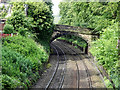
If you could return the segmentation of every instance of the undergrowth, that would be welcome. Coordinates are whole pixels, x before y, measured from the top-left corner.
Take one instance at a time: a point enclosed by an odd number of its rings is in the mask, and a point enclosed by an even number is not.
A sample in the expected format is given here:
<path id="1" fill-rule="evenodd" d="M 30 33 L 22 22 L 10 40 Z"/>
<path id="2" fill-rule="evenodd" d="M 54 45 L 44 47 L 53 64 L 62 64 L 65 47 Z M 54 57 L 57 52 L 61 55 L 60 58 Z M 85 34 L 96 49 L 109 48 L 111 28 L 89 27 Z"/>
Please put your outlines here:
<path id="1" fill-rule="evenodd" d="M 85 48 L 87 45 L 86 41 L 79 37 L 72 35 L 74 36 L 68 35 L 65 36 L 57 38 L 63 40 L 64 40 L 74 43 L 72 44 L 77 44 L 79 46 Z"/>
<path id="2" fill-rule="evenodd" d="M 42 71 L 43 63 L 44 63 L 48 61 L 48 59 L 49 53 L 45 50 L 43 46 L 39 44 L 38 46 L 35 41 L 33 39 L 21 36 L 22 35 L 18 35 L 18 36 L 11 37 L 7 37 L 2 39 L 3 40 L 2 49 L 2 87 L 5 88 L 13 88 L 22 87 L 27 88 L 29 86 L 39 78 L 39 73 L 41 69 Z"/>
<path id="3" fill-rule="evenodd" d="M 101 35 L 100 39 L 99 39 L 96 41 L 92 42 L 91 46 L 92 46 L 90 50 L 93 55 L 97 57 L 96 58 L 98 62 L 98 64 L 102 65 L 105 68 L 111 79 L 111 81 L 112 79 L 114 83 L 116 87 L 116 88 L 120 88 L 120 60 L 117 58 L 119 58 L 118 53 L 118 46 L 117 48 L 118 40 L 118 23 L 117 23 L 113 24 L 114 25 L 107 27 L 109 28 L 104 29 L 104 31 Z M 107 82 L 109 81 L 107 80 L 106 79 L 107 87 L 111 87 L 111 83 Z"/>

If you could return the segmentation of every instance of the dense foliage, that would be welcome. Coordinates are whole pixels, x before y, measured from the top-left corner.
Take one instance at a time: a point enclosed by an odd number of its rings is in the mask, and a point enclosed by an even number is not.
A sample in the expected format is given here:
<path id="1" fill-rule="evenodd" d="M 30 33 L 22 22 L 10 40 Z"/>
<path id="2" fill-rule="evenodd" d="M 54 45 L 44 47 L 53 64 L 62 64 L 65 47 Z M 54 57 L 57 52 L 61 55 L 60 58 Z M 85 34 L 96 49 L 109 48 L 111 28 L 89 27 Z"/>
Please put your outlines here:
<path id="1" fill-rule="evenodd" d="M 33 4 L 29 3 L 28 6 L 29 6 L 28 9 L 28 16 L 32 17 L 33 19 L 34 17 L 34 22 L 33 22 L 35 26 L 36 24 L 35 30 L 34 28 L 34 32 L 38 33 L 37 36 L 43 39 L 49 39 L 51 37 L 53 26 L 52 27 L 53 19 L 53 18 L 51 14 L 53 13 L 49 10 L 48 6 L 43 3 L 31 3 Z"/>
<path id="2" fill-rule="evenodd" d="M 26 26 L 31 26 L 30 28 L 28 27 L 31 32 L 36 34 L 37 38 L 40 39 L 49 40 L 51 36 L 53 28 L 53 18 L 51 8 L 52 4 L 51 3 L 39 2 L 22 2 L 18 3 L 13 3 L 13 10 L 16 12 L 15 10 L 18 10 L 24 11 L 25 7 L 24 6 L 25 4 L 29 6 L 28 7 L 26 14 L 27 12 L 27 17 L 28 17 L 30 18 L 26 19 L 27 20 L 22 22 L 24 23 L 27 21 L 29 22 L 25 23 L 28 25 Z M 19 17 L 18 14 L 16 18 Z M 24 16 L 20 17 L 23 18 L 24 18 Z M 17 11 L 19 12 L 21 11 Z"/>
<path id="3" fill-rule="evenodd" d="M 59 37 L 58 39 L 64 40 L 74 43 L 72 44 L 76 44 L 81 47 L 85 48 L 87 46 L 87 42 L 80 37 L 79 37 L 72 35 L 73 36 L 69 35 L 65 35 L 67 36 Z"/>
<path id="4" fill-rule="evenodd" d="M 20 36 L 16 36 L 14 37 L 7 37 L 2 40 L 3 44 L 3 46 L 7 46 L 7 48 L 11 49 L 17 52 L 18 52 L 28 58 L 29 58 L 34 61 L 44 60 L 44 59 L 43 55 L 47 55 L 41 51 L 40 52 L 40 48 L 42 51 L 42 47 L 37 48 L 37 47 L 35 43 L 32 39 L 29 39 L 25 37 Z M 42 57 L 40 57 L 41 54 Z M 46 56 L 45 56 L 46 58 L 48 57 Z"/>
<path id="5" fill-rule="evenodd" d="M 14 33 L 14 27 L 12 25 L 8 24 L 7 23 L 4 27 L 4 33 L 7 34 Z"/>
<path id="6" fill-rule="evenodd" d="M 42 67 L 42 64 L 48 60 L 48 54 L 44 48 L 42 47 L 44 46 L 39 45 L 39 48 L 38 45 L 30 38 L 29 38 L 21 36 L 15 36 L 13 37 L 9 37 L 3 38 L 3 42 L 2 47 L 3 45 L 2 52 L 2 77 L 4 78 L 2 82 L 3 86 L 3 87 L 7 88 L 10 87 L 12 88 L 20 86 L 25 86 L 26 82 L 27 83 L 28 87 L 31 82 L 30 80 L 36 80 L 37 77 L 38 79 L 39 71 Z"/>
<path id="7" fill-rule="evenodd" d="M 28 87 L 37 80 L 44 64 L 45 63 L 48 61 L 48 57 L 50 53 L 50 49 L 49 42 L 52 32 L 53 24 L 53 20 L 51 8 L 52 4 L 51 3 L 39 2 L 13 2 L 15 3 L 10 3 L 13 5 L 12 10 L 13 11 L 10 17 L 7 18 L 6 24 L 4 28 L 4 33 L 8 34 L 11 33 L 18 33 L 18 36 L 17 36 L 2 38 L 2 74 L 0 77 L 2 77 L 2 88 L 6 88 L 4 89 L 11 88 Z M 24 11 L 25 9 L 24 4 L 27 4 L 29 8 L 28 7 L 27 13 L 27 17 Z M 34 39 L 33 37 L 34 35 Z"/>
<path id="8" fill-rule="evenodd" d="M 11 24 L 14 28 L 14 32 L 17 33 L 17 32 L 22 35 L 25 36 L 25 34 L 29 31 L 31 31 L 32 23 L 31 25 L 32 19 L 29 18 L 25 16 L 24 12 L 20 10 L 14 10 L 11 16 L 11 17 L 8 18 L 6 23 L 9 24 Z"/>
<path id="9" fill-rule="evenodd" d="M 99 38 L 98 40 L 93 42 L 92 45 L 91 51 L 94 56 L 96 56 L 97 59 L 99 64 L 102 65 L 103 65 L 103 66 L 107 71 L 110 77 L 113 81 L 117 88 L 120 87 L 120 60 L 118 58 L 118 49 L 117 45 L 118 37 L 118 23 L 115 23 L 115 24 L 103 30 L 105 31 L 101 34 L 100 40 Z"/>
<path id="10" fill-rule="evenodd" d="M 1 8 L 0 6 L 0 19 L 5 18 L 5 17 L 7 14 L 9 7 L 6 8 L 4 4 Z"/>
<path id="11" fill-rule="evenodd" d="M 117 8 L 118 4 L 114 2 L 88 2 L 89 3 L 83 2 L 61 2 L 59 6 L 60 8 L 60 14 L 61 18 L 59 23 L 62 24 L 71 25 L 85 27 L 93 29 L 96 31 L 101 31 L 102 29 L 107 27 L 108 26 L 113 24 L 117 16 Z"/>

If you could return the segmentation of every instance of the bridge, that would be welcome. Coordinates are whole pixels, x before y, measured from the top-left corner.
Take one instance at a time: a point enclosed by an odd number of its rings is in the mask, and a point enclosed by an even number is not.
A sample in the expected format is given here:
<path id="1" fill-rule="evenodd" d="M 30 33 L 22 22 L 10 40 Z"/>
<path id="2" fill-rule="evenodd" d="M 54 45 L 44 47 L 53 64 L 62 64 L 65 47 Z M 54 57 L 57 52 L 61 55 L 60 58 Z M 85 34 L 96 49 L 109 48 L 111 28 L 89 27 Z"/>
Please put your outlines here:
<path id="1" fill-rule="evenodd" d="M 72 35 L 80 37 L 84 40 L 86 41 L 87 45 L 85 49 L 85 53 L 88 53 L 88 48 L 90 47 L 90 43 L 91 41 L 96 39 L 96 37 L 97 39 L 99 35 L 97 34 L 92 30 L 85 28 L 83 28 L 76 26 L 62 25 L 56 24 L 56 26 L 55 26 L 51 40 L 51 42 L 58 38 L 59 37 L 67 35 Z"/>

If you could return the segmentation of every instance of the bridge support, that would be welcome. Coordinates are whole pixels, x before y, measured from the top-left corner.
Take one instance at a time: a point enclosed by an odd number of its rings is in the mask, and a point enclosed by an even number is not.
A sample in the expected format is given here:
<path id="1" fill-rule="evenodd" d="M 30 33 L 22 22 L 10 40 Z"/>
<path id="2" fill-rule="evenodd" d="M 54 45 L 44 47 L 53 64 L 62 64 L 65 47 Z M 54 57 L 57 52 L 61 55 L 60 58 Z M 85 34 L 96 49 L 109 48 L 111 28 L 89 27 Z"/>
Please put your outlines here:
<path id="1" fill-rule="evenodd" d="M 88 54 L 88 43 L 87 46 L 85 48 L 85 54 Z"/>
<path id="2" fill-rule="evenodd" d="M 98 34 L 97 34 L 94 32 L 92 32 L 94 31 L 86 28 L 82 28 L 78 26 L 79 27 L 75 26 L 63 25 L 59 25 L 57 24 L 54 29 L 54 32 L 51 39 L 51 42 L 57 38 L 61 36 L 69 35 L 73 35 L 79 37 L 80 37 L 84 40 L 86 41 L 87 45 L 85 48 L 82 48 L 84 53 L 87 54 L 88 54 L 89 49 L 90 45 L 89 45 L 92 40 L 97 40 L 95 39 L 99 38 Z"/>

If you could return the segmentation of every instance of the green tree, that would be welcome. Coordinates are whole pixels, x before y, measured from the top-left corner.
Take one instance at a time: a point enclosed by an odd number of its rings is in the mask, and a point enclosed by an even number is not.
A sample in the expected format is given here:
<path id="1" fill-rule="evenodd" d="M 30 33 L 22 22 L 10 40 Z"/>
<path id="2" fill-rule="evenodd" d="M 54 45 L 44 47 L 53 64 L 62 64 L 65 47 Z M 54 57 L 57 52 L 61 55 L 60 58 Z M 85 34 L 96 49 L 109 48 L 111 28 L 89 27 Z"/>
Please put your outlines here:
<path id="1" fill-rule="evenodd" d="M 32 25 L 31 22 L 32 24 L 32 19 L 31 18 L 27 18 L 24 13 L 23 11 L 19 10 L 14 10 L 11 16 L 11 18 L 10 16 L 7 20 L 7 24 L 11 24 L 14 28 L 15 31 L 13 32 L 17 32 L 20 33 L 20 34 L 25 36 L 26 32 L 27 32 L 31 29 Z"/>
<path id="2" fill-rule="evenodd" d="M 60 10 L 60 14 L 61 18 L 59 23 L 62 24 L 77 26 L 78 26 L 94 29 L 94 31 L 98 32 L 98 33 L 108 26 L 113 24 L 116 19 L 117 15 L 117 11 L 118 3 L 112 2 L 62 2 L 59 4 Z"/>

